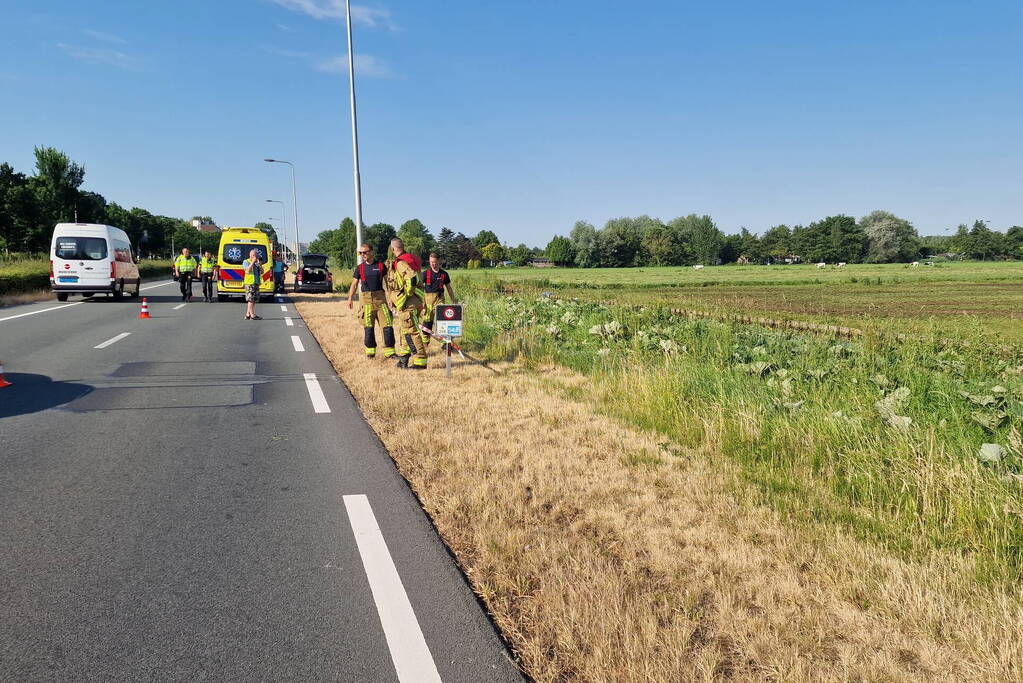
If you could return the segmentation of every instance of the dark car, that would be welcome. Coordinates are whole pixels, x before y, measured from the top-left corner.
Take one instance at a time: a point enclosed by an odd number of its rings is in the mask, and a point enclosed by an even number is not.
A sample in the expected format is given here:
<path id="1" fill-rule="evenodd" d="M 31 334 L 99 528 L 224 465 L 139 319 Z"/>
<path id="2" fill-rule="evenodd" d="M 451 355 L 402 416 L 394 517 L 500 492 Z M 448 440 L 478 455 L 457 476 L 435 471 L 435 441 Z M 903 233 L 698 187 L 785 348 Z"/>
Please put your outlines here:
<path id="1" fill-rule="evenodd" d="M 322 254 L 310 254 L 303 255 L 296 275 L 294 287 L 294 292 L 331 292 L 333 288 L 333 280 L 327 263 L 328 257 Z"/>

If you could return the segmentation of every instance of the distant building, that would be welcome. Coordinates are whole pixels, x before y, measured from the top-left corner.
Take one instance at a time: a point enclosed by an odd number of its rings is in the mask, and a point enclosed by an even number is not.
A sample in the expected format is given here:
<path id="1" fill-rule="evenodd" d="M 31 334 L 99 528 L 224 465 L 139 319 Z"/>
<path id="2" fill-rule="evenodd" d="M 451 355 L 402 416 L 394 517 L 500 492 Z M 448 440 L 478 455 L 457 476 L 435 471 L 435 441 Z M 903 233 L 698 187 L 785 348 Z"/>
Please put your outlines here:
<path id="1" fill-rule="evenodd" d="M 530 258 L 527 263 L 531 266 L 541 268 L 549 268 L 555 266 L 548 258 L 542 257 L 537 257 L 535 258 Z"/>

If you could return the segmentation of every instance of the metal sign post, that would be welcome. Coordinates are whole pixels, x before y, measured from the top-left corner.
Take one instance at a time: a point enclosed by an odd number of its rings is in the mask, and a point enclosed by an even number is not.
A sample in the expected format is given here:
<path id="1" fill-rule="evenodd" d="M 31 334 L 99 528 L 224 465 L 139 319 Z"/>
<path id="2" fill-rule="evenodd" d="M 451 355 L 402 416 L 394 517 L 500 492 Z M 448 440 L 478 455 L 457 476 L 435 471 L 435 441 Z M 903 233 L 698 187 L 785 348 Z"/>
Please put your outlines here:
<path id="1" fill-rule="evenodd" d="M 436 334 L 445 340 L 446 352 L 446 373 L 449 378 L 452 374 L 452 366 L 451 361 L 454 338 L 462 336 L 462 306 L 458 304 L 439 304 L 435 307 L 434 318 L 437 327 Z"/>

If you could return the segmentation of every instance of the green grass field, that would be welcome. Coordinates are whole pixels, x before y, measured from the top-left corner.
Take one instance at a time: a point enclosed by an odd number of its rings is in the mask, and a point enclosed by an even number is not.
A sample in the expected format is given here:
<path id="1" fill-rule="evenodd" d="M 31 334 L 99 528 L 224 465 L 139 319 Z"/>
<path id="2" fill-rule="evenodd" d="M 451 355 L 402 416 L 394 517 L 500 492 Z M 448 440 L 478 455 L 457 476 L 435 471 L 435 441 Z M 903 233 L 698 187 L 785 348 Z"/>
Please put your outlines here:
<path id="1" fill-rule="evenodd" d="M 560 269 L 503 269 L 452 272 L 456 287 L 459 282 L 486 288 L 499 281 L 501 290 L 525 293 L 552 290 L 559 296 L 620 304 L 655 305 L 721 314 L 739 314 L 913 333 L 950 331 L 967 334 L 979 333 L 1010 341 L 1023 340 L 1023 262 L 965 262 L 913 267 L 906 265 L 850 265 L 840 268 L 818 269 L 814 266 L 731 266 L 702 268 Z"/>
<path id="2" fill-rule="evenodd" d="M 1023 286 L 1023 263 L 956 263 L 941 267 L 857 266 L 819 271 L 814 267 L 726 267 L 702 269 L 536 270 L 459 271 L 452 274 L 455 289 L 467 302 L 466 340 L 494 360 L 516 358 L 529 367 L 555 361 L 588 375 L 591 388 L 577 396 L 608 413 L 737 464 L 759 499 L 798 523 L 837 526 L 904 558 L 932 561 L 943 552 L 969 558 L 980 583 L 1007 586 L 1023 578 L 1023 436 Z M 832 335 L 674 315 L 672 307 L 840 323 L 864 329 L 865 335 L 849 341 Z"/>

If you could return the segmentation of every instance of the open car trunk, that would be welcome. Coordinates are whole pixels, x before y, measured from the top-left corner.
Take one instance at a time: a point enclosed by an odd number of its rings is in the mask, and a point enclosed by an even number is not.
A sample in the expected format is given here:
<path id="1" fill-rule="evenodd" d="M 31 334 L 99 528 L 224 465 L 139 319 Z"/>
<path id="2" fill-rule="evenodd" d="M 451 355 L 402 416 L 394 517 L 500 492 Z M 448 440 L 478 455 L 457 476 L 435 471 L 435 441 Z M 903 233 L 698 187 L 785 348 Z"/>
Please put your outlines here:
<path id="1" fill-rule="evenodd" d="M 318 283 L 326 281 L 327 277 L 327 268 L 305 266 L 302 270 L 303 275 L 302 279 L 303 283 Z"/>

